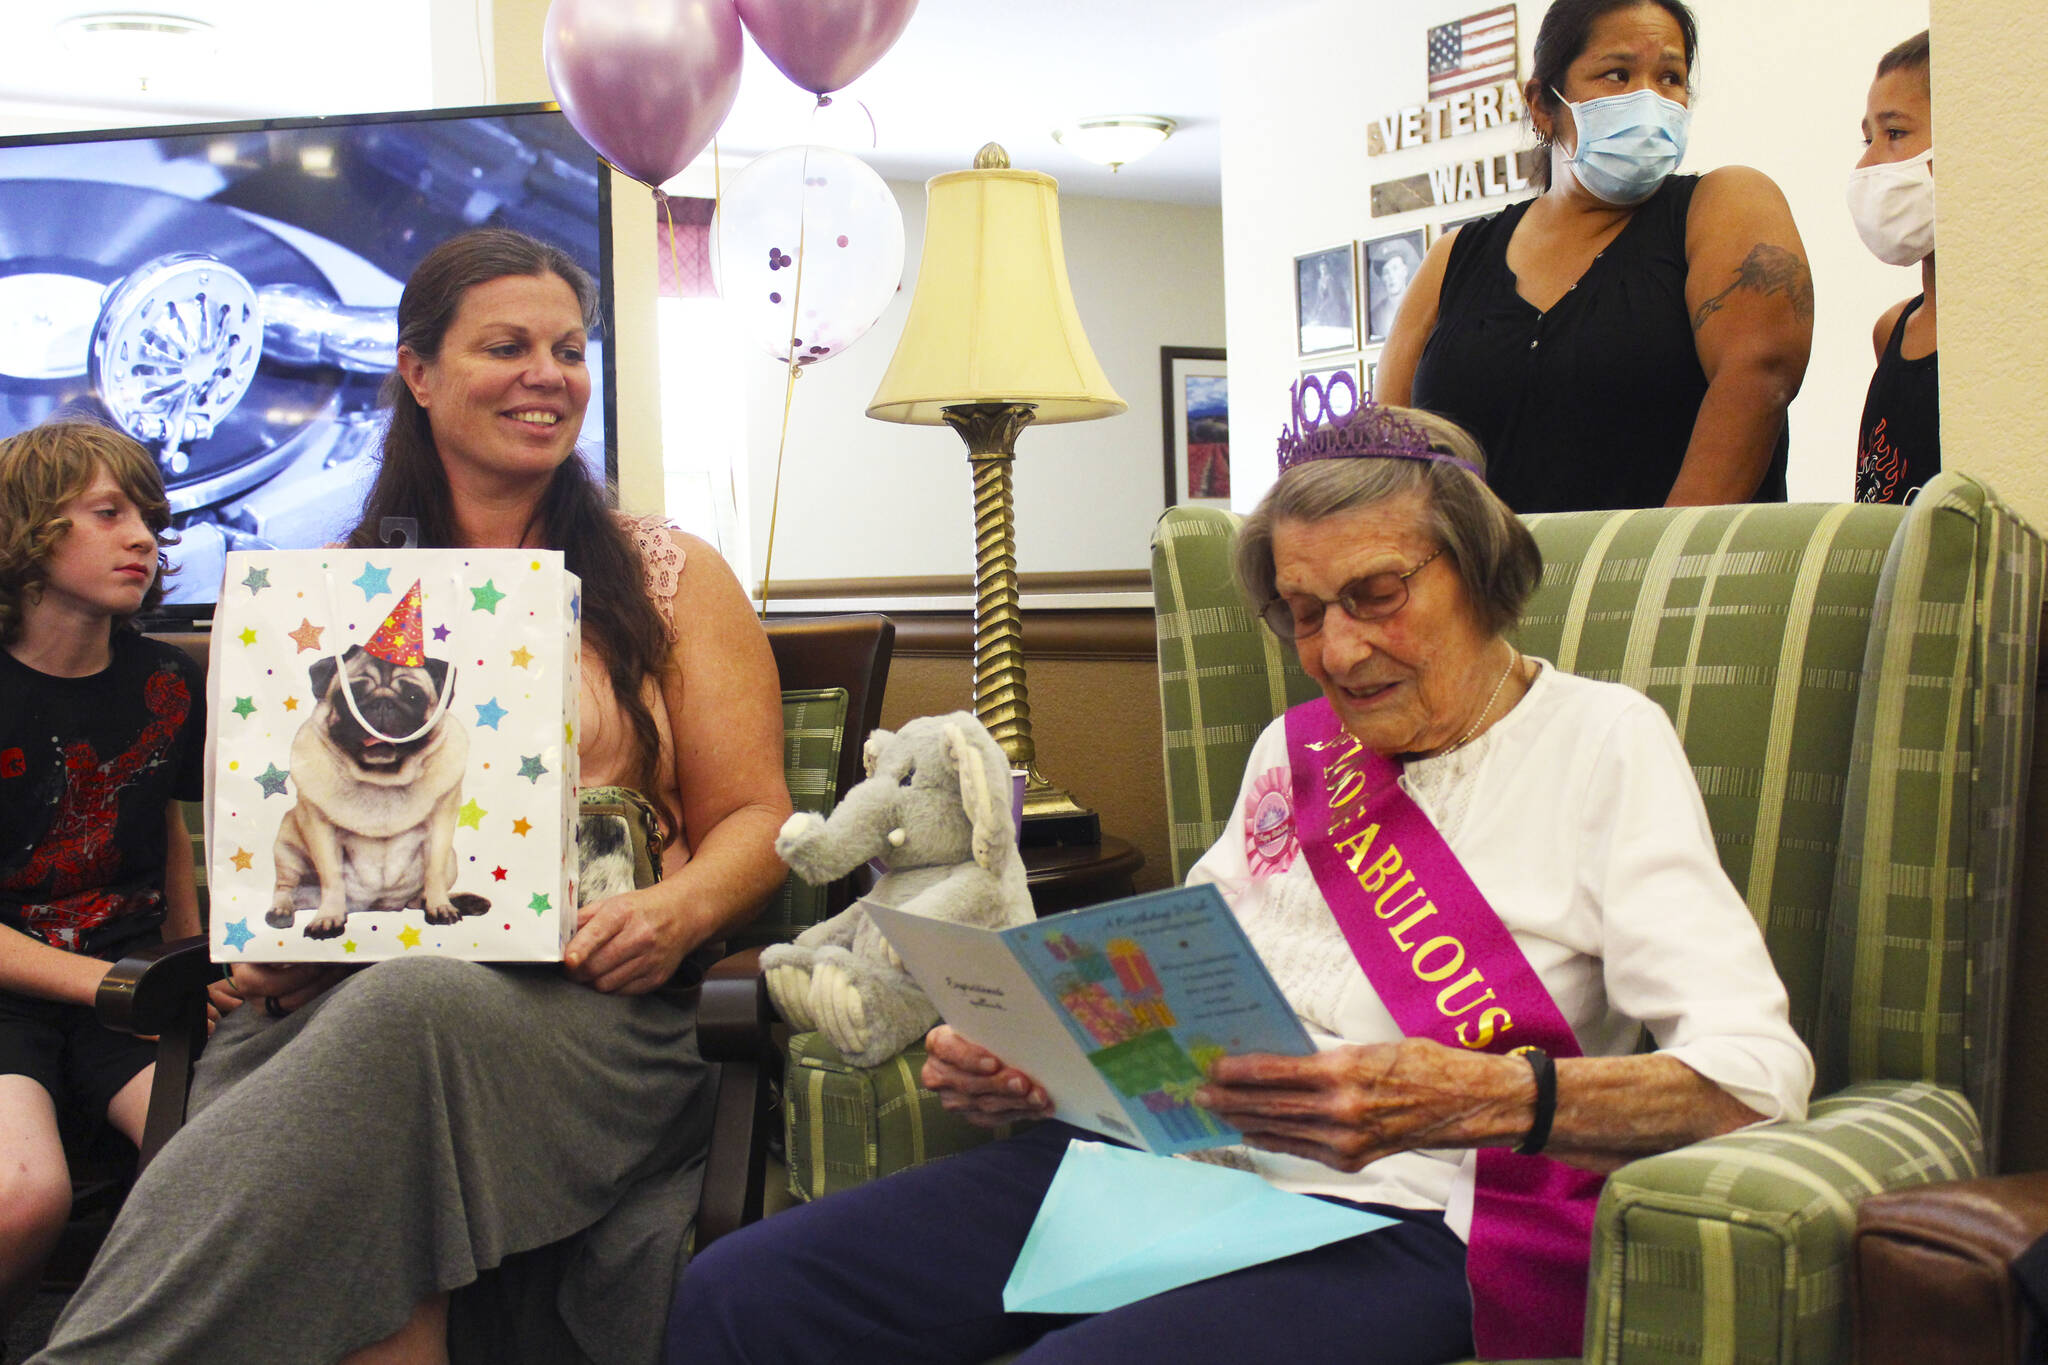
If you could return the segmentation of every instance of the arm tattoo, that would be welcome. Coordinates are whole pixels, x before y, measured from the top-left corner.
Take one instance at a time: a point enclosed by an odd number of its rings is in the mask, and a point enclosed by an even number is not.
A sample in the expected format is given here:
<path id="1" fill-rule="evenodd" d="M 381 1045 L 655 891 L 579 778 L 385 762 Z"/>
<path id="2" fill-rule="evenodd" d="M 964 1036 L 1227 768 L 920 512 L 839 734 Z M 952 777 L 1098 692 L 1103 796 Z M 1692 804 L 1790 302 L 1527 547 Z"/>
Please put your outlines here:
<path id="1" fill-rule="evenodd" d="M 1748 290 L 1763 296 L 1783 293 L 1797 320 L 1810 326 L 1814 318 L 1814 292 L 1809 268 L 1799 257 L 1784 248 L 1768 244 L 1757 244 L 1736 270 L 1736 279 L 1726 289 L 1703 303 L 1692 318 L 1692 329 L 1697 333 L 1711 316 L 1726 306 L 1731 296 L 1739 290 Z"/>

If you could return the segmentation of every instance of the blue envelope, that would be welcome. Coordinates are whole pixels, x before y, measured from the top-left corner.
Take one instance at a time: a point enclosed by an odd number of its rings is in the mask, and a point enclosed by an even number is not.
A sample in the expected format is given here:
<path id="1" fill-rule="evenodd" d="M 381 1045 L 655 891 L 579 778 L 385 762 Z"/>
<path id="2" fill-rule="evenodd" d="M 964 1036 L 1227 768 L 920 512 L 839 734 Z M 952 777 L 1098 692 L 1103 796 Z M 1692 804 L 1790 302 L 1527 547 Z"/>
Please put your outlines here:
<path id="1" fill-rule="evenodd" d="M 1077 1141 L 1070 1143 L 1003 1291 L 1004 1308 L 1014 1312 L 1085 1313 L 1107 1311 L 1164 1291 L 1376 1230 L 1395 1220 L 1311 1197 L 1277 1190 L 1253 1173 L 1140 1152 L 1114 1145 Z"/>

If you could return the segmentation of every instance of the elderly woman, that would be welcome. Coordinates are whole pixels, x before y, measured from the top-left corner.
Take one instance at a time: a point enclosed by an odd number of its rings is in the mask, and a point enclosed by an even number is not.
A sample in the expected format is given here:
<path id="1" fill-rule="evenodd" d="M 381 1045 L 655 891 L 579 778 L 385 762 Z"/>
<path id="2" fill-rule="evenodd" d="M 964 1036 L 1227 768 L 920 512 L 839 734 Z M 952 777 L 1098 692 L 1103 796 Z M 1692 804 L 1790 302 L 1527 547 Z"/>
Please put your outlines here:
<path id="1" fill-rule="evenodd" d="M 738 583 L 714 550 L 689 536 L 614 515 L 575 449 L 592 386 L 584 358 L 597 307 L 593 282 L 563 251 L 505 229 L 481 229 L 436 246 L 414 269 L 400 300 L 398 365 L 385 390 L 393 409 L 380 470 L 353 543 L 375 545 L 385 516 L 414 518 L 425 546 L 558 548 L 582 581 L 582 691 L 577 729 L 583 783 L 636 787 L 658 814 L 659 882 L 584 906 L 560 967 L 503 967 L 411 956 L 357 969 L 235 963 L 231 984 L 253 1003 L 224 1018 L 195 1074 L 192 1118 L 142 1176 L 41 1361 L 356 1361 L 627 1362 L 652 1358 L 695 1201 L 709 1106 L 696 1044 L 691 959 L 751 916 L 784 874 L 771 843 L 787 813 L 775 662 Z"/>
<path id="2" fill-rule="evenodd" d="M 1534 178 L 1543 193 L 1448 233 L 1432 247 L 1401 306 L 1377 373 L 1377 397 L 1435 411 L 1472 431 L 1489 454 L 1492 486 L 1516 512 L 1786 500 L 1786 409 L 1802 383 L 1811 345 L 1815 298 L 1802 244 L 1783 194 L 1767 175 L 1730 165 L 1697 176 L 1673 174 L 1686 153 L 1697 40 L 1695 18 L 1682 0 L 1553 0 L 1542 20 L 1524 93 L 1538 141 Z"/>
<path id="3" fill-rule="evenodd" d="M 1506 636 L 1539 575 L 1530 534 L 1483 483 L 1480 451 L 1464 432 L 1422 413 L 1337 402 L 1333 420 L 1313 379 L 1304 381 L 1278 481 L 1240 532 L 1238 570 L 1250 602 L 1320 684 L 1324 695 L 1276 720 L 1253 748 L 1236 820 L 1189 878 L 1217 884 L 1319 1048 L 1311 1057 L 1239 1056 L 1217 1061 L 1197 1099 L 1246 1135 L 1226 1156 L 1282 1189 L 1353 1203 L 1395 1219 L 1393 1226 L 1083 1318 L 1004 1313 L 1000 1292 L 1075 1129 L 1049 1121 L 1007 1139 L 769 1219 L 713 1246 L 686 1274 L 671 1321 L 669 1361 L 974 1360 L 1023 1346 L 1022 1361 L 1359 1359 L 1363 1341 L 1377 1365 L 1436 1365 L 1480 1352 L 1519 1357 L 1577 1353 L 1589 1228 L 1601 1174 L 1631 1159 L 1765 1120 L 1801 1117 L 1813 1074 L 1757 929 L 1718 863 L 1693 776 L 1664 712 L 1629 688 L 1574 677 L 1518 652 Z M 1042 1116 L 1050 1105 L 1036 1081 L 942 1026 L 931 1034 L 924 1079 L 953 1109 L 989 1125 Z"/>

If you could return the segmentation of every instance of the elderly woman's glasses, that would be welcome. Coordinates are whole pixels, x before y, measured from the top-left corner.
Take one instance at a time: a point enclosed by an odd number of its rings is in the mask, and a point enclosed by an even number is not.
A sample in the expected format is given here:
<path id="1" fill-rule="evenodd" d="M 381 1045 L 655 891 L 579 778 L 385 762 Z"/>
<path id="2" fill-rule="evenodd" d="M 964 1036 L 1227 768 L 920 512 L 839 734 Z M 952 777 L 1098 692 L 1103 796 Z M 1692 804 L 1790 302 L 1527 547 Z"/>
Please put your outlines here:
<path id="1" fill-rule="evenodd" d="M 1276 595 L 1261 608 L 1261 616 L 1270 629 L 1282 639 L 1299 640 L 1311 637 L 1320 632 L 1328 606 L 1339 605 L 1352 620 L 1363 623 L 1386 619 L 1399 611 L 1409 598 L 1408 580 L 1445 551 L 1441 546 L 1406 571 L 1388 571 L 1367 575 L 1347 583 L 1333 601 L 1303 594 Z"/>

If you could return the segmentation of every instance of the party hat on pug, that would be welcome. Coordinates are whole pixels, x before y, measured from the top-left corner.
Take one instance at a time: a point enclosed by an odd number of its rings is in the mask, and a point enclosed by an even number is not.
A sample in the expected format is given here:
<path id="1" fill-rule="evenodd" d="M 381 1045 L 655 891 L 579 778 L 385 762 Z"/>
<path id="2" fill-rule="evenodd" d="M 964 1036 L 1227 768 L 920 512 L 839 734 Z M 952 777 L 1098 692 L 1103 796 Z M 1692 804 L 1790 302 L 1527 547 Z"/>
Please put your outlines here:
<path id="1" fill-rule="evenodd" d="M 420 581 L 416 580 L 363 647 L 365 652 L 400 667 L 420 667 L 425 663 Z"/>

